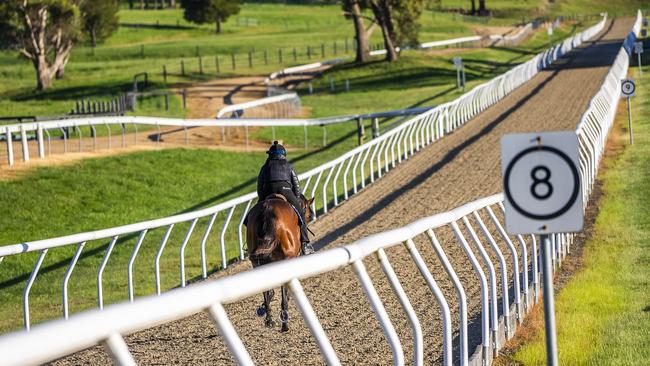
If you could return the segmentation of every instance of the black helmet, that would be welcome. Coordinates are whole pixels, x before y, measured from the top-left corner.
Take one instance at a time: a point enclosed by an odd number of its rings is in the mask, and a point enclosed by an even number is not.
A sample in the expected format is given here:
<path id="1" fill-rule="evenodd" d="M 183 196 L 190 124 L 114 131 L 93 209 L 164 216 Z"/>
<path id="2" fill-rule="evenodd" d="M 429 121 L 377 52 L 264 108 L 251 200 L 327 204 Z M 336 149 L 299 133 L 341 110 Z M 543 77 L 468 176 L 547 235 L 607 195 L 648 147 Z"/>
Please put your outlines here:
<path id="1" fill-rule="evenodd" d="M 266 153 L 271 156 L 274 155 L 281 155 L 286 156 L 286 151 L 283 145 L 279 144 L 278 141 L 273 141 L 273 144 Z"/>

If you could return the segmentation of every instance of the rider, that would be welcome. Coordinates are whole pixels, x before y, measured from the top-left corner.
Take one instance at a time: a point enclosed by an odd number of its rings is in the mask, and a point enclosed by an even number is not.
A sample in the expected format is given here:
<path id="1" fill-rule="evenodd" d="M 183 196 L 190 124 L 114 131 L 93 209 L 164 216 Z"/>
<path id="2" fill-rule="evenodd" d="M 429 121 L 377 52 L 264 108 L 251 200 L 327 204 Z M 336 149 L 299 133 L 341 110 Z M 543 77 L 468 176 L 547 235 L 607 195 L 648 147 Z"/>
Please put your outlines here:
<path id="1" fill-rule="evenodd" d="M 265 163 L 262 167 L 258 176 L 257 185 L 257 192 L 260 201 L 272 194 L 277 193 L 283 195 L 287 200 L 291 204 L 295 207 L 300 219 L 301 243 L 304 254 L 311 254 L 315 251 L 310 243 L 307 231 L 307 223 L 304 219 L 305 213 L 300 202 L 301 192 L 298 178 L 293 168 L 286 159 L 286 149 L 275 140 L 267 152 L 268 157 Z"/>

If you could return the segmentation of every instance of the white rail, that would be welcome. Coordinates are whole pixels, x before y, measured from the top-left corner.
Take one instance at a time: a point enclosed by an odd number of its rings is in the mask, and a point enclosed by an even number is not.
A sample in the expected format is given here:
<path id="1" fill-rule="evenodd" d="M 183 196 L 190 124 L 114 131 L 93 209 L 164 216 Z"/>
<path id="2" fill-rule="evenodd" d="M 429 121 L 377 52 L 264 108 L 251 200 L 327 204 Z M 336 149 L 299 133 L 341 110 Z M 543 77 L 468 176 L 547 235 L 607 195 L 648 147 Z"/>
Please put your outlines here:
<path id="1" fill-rule="evenodd" d="M 232 118 L 238 118 L 246 113 L 254 117 L 261 116 L 265 116 L 271 113 L 271 117 L 287 118 L 295 115 L 299 113 L 301 108 L 301 102 L 297 93 L 290 93 L 262 98 L 252 101 L 230 105 L 225 107 L 218 111 L 216 118 L 221 118 L 230 114 Z M 247 113 L 246 110 L 253 110 Z M 271 112 L 267 113 L 270 108 Z"/>
<path id="2" fill-rule="evenodd" d="M 422 327 L 431 325 L 419 321 L 388 259 L 387 250 L 395 245 L 404 245 L 438 303 L 441 310 L 443 343 L 442 350 L 444 365 L 452 365 L 452 312 L 444 295 L 437 284 L 433 273 L 427 267 L 414 243 L 416 239 L 424 238 L 430 243 L 438 256 L 444 258 L 443 265 L 449 277 L 456 277 L 454 268 L 450 265 L 435 233 L 436 228 L 449 227 L 455 233 L 457 242 L 448 245 L 461 245 L 472 264 L 481 287 L 481 350 L 470 360 L 467 332 L 468 321 L 467 300 L 463 295 L 458 308 L 460 345 L 459 356 L 461 366 L 484 359 L 488 364 L 507 338 L 513 336 L 515 327 L 521 319 L 518 314 L 520 305 L 526 304 L 525 311 L 538 299 L 539 289 L 536 275 L 522 283 L 515 281 L 515 294 L 528 294 L 529 286 L 533 291 L 522 304 L 518 295 L 514 299 L 515 311 L 508 293 L 510 279 L 519 279 L 529 268 L 512 265 L 514 272 L 509 276 L 504 260 L 495 265 L 485 253 L 484 245 L 474 228 L 478 226 L 497 253 L 502 254 L 493 237 L 498 235 L 487 230 L 482 217 L 488 217 L 493 226 L 502 230 L 503 221 L 494 214 L 493 207 L 502 212 L 502 195 L 498 194 L 472 202 L 453 210 L 421 219 L 401 228 L 369 236 L 345 246 L 328 250 L 309 256 L 273 264 L 183 289 L 173 290 L 159 297 L 151 296 L 134 303 L 111 305 L 102 311 L 94 310 L 71 316 L 67 321 L 53 321 L 36 327 L 30 332 L 18 332 L 0 337 L 0 365 L 20 365 L 41 364 L 97 344 L 104 344 L 118 360 L 130 360 L 131 356 L 123 341 L 123 336 L 205 310 L 210 313 L 233 356 L 241 364 L 250 364 L 251 358 L 229 320 L 222 306 L 282 285 L 288 285 L 304 320 L 314 336 L 326 362 L 330 364 L 340 364 L 330 342 L 301 287 L 300 280 L 349 266 L 353 269 L 372 307 L 392 349 L 394 364 L 404 365 L 403 347 L 366 271 L 362 260 L 371 257 L 377 258 L 410 323 L 413 333 L 414 365 L 423 365 Z M 556 235 L 558 244 L 553 258 L 562 258 L 567 252 L 571 241 L 567 235 Z M 504 316 L 497 319 L 498 298 L 496 292 L 501 285 Z M 530 253 L 533 265 L 539 261 L 533 237 L 528 240 L 532 249 Z M 486 275 L 474 253 L 475 249 L 481 253 L 481 259 L 492 270 Z M 455 289 L 460 295 L 465 293 L 462 284 L 452 278 Z M 521 254 L 513 249 L 508 249 L 515 262 L 522 259 Z M 503 279 L 500 285 L 496 281 L 494 268 L 498 268 Z M 464 236 L 461 225 L 471 234 L 471 246 Z M 502 248 L 509 248 L 503 242 L 511 240 L 505 235 L 499 242 Z M 514 315 L 518 322 L 510 320 Z"/>
<path id="3" fill-rule="evenodd" d="M 149 296 L 135 303 L 112 305 L 102 311 L 95 310 L 74 315 L 67 321 L 59 320 L 40 325 L 30 332 L 18 332 L 0 337 L 0 365 L 41 364 L 97 344 L 103 344 L 119 362 L 133 362 L 123 336 L 205 310 L 210 313 L 235 360 L 241 364 L 252 364 L 251 358 L 228 318 L 222 306 L 285 284 L 289 286 L 301 315 L 315 338 L 327 364 L 340 364 L 333 348 L 300 285 L 300 280 L 351 265 L 392 348 L 394 364 L 404 365 L 403 347 L 366 271 L 362 259 L 372 256 L 377 258 L 408 319 L 413 332 L 413 364 L 422 365 L 422 326 L 391 267 L 386 251 L 389 247 L 404 244 L 441 308 L 443 343 L 443 364 L 450 365 L 452 360 L 451 313 L 447 302 L 414 244 L 414 239 L 423 236 L 427 237 L 459 295 L 459 339 L 460 364 L 489 364 L 505 340 L 512 335 L 517 324 L 510 321 L 511 315 L 521 322 L 521 310 L 527 311 L 539 295 L 539 258 L 535 237 L 530 238 L 530 252 L 524 237 L 517 236 L 521 249 L 519 254 L 503 229 L 503 222 L 493 210 L 494 205 L 503 212 L 502 194 L 481 199 L 450 211 L 418 220 L 404 227 L 369 236 L 351 244 L 312 255 L 265 266 L 210 282 L 172 291 L 158 297 Z M 626 39 L 602 86 L 576 129 L 581 145 L 581 168 L 586 200 L 593 184 L 608 132 L 612 124 L 619 96 L 620 80 L 627 72 L 630 47 L 639 31 L 642 16 L 639 12 L 632 32 Z M 481 289 L 481 348 L 469 358 L 467 339 L 467 310 L 465 292 L 438 240 L 434 230 L 444 226 L 451 228 L 475 270 Z M 573 236 L 566 234 L 552 234 L 552 258 L 555 270 L 570 250 Z M 511 310 L 508 288 L 509 280 L 504 256 L 493 237 L 500 237 L 501 247 L 511 251 L 515 310 Z M 497 318 L 498 298 L 494 289 L 498 286 L 494 272 L 497 266 L 501 272 L 503 319 Z M 495 265 L 485 253 L 485 247 L 474 230 L 477 225 L 500 260 Z M 463 223 L 482 259 L 489 269 L 488 274 L 482 269 L 460 226 L 459 221 Z M 50 246 L 42 242 L 40 247 L 33 243 L 16 252 L 40 249 L 43 257 Z M 489 231 L 480 214 L 489 217 L 496 233 Z M 79 234 L 70 243 L 81 243 L 87 234 Z M 530 269 L 534 273 L 530 281 L 527 275 Z M 110 233 L 105 232 L 98 235 L 103 238 Z M 12 254 L 5 251 L 0 256 Z"/>
<path id="4" fill-rule="evenodd" d="M 605 17 L 601 22 L 486 83 L 480 85 L 453 101 L 436 107 L 404 123 L 380 136 L 348 152 L 333 160 L 299 175 L 305 195 L 316 198 L 313 209 L 319 208 L 314 217 L 327 213 L 328 209 L 355 194 L 366 185 L 381 177 L 397 165 L 427 145 L 432 143 L 464 124 L 476 115 L 502 99 L 513 90 L 534 76 L 543 68 L 600 31 L 605 24 Z M 98 305 L 102 308 L 102 274 L 116 244 L 120 245 L 125 237 L 133 236 L 144 239 L 155 230 L 161 230 L 165 232 L 159 245 L 154 268 L 158 295 L 162 292 L 160 278 L 160 259 L 172 231 L 182 224 L 190 226 L 185 233 L 180 253 L 180 285 L 184 288 L 186 275 L 184 263 L 185 248 L 192 239 L 194 228 L 205 228 L 200 241 L 202 276 L 206 278 L 208 260 L 205 249 L 216 222 L 221 227 L 218 240 L 212 240 L 220 249 L 220 268 L 228 267 L 227 242 L 235 242 L 239 252 L 239 259 L 245 259 L 244 241 L 242 227 L 245 214 L 256 198 L 257 193 L 253 192 L 208 208 L 174 216 L 106 229 L 47 239 L 8 245 L 0 247 L 0 258 L 40 250 L 40 255 L 30 276 L 23 297 L 24 319 L 25 327 L 29 330 L 29 298 L 31 286 L 38 275 L 42 262 L 49 249 L 71 245 L 79 247 L 80 243 L 98 240 L 110 241 L 97 277 Z M 128 281 L 128 294 L 133 294 L 133 282 Z M 63 298 L 67 300 L 67 287 L 63 286 Z M 134 250 L 131 262 L 138 254 Z"/>

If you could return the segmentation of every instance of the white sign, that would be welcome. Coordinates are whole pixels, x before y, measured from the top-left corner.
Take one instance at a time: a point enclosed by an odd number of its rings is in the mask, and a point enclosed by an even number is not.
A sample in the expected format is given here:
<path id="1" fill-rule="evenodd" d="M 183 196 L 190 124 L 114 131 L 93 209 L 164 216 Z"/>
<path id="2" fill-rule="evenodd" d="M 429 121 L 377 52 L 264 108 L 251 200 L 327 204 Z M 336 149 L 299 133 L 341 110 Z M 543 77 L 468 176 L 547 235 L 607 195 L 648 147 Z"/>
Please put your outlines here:
<path id="1" fill-rule="evenodd" d="M 506 228 L 509 234 L 541 234 L 575 232 L 583 229 L 582 187 L 580 181 L 578 139 L 575 131 L 566 132 L 556 132 L 513 134 L 504 136 L 501 141 L 501 158 L 504 187 Z"/>
<path id="2" fill-rule="evenodd" d="M 643 47 L 643 43 L 641 42 L 635 42 L 634 47 L 634 49 L 635 53 L 639 54 L 643 53 L 644 49 Z"/>
<path id="3" fill-rule="evenodd" d="M 633 79 L 622 79 L 621 83 L 621 87 L 622 97 L 624 97 L 628 98 L 634 96 L 635 92 L 635 84 Z"/>
<path id="4" fill-rule="evenodd" d="M 552 36 L 553 34 L 553 28 L 552 26 L 548 28 L 547 27 L 547 32 L 548 36 Z"/>
<path id="5" fill-rule="evenodd" d="M 462 58 L 460 57 L 454 57 L 453 60 L 454 65 L 457 69 L 461 67 L 462 65 Z"/>

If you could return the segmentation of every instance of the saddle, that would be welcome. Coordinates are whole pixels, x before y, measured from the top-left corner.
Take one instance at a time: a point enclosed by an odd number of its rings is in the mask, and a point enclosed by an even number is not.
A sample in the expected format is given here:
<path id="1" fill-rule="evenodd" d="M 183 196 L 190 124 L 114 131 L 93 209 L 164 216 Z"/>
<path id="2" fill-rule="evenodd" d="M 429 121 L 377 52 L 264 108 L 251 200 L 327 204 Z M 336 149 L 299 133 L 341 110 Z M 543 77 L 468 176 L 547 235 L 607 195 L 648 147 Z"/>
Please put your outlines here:
<path id="1" fill-rule="evenodd" d="M 284 201 L 285 202 L 289 203 L 286 197 L 281 194 L 275 193 L 273 193 L 265 198 L 264 201 L 266 200 L 273 199 L 279 199 Z M 291 204 L 288 204 L 292 207 L 298 218 L 299 225 L 303 227 L 304 223 L 301 218 L 300 214 L 297 208 Z M 243 223 L 246 227 L 248 223 L 248 217 L 250 213 L 250 210 L 246 215 L 246 216 Z"/>

